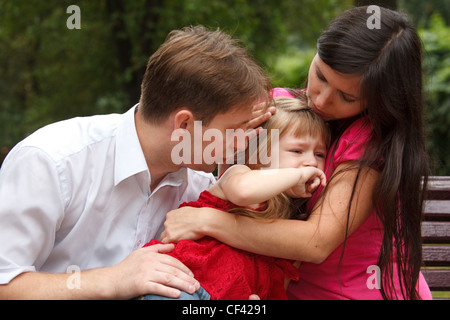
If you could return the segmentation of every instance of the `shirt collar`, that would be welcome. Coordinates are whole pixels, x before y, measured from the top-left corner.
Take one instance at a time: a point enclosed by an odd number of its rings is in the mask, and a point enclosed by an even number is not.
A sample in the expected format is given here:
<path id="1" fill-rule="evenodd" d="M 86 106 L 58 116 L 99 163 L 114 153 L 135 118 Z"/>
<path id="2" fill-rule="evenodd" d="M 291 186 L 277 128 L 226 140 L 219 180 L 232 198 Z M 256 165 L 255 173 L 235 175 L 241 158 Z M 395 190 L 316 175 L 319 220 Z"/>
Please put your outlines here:
<path id="1" fill-rule="evenodd" d="M 114 182 L 116 186 L 122 181 L 129 177 L 141 172 L 147 172 L 149 177 L 148 168 L 138 137 L 134 118 L 137 106 L 137 104 L 123 115 L 117 129 L 116 139 L 115 162 Z"/>
<path id="2" fill-rule="evenodd" d="M 157 191 L 159 189 L 166 186 L 170 186 L 179 187 L 180 189 L 180 195 L 183 194 L 187 186 L 188 178 L 187 168 L 183 167 L 172 173 L 167 174 L 164 178 L 159 184 L 153 191 L 153 193 Z"/>
<path id="3" fill-rule="evenodd" d="M 148 168 L 137 134 L 135 122 L 135 112 L 137 111 L 138 103 L 123 115 L 118 127 L 116 136 L 115 167 L 114 182 L 116 186 L 122 181 L 132 176 L 145 171 L 147 174 L 146 188 L 148 188 L 150 184 L 150 174 Z M 172 186 L 181 187 L 182 191 L 187 187 L 188 175 L 188 169 L 183 167 L 178 170 L 170 173 L 166 175 L 153 192 L 165 186 Z"/>

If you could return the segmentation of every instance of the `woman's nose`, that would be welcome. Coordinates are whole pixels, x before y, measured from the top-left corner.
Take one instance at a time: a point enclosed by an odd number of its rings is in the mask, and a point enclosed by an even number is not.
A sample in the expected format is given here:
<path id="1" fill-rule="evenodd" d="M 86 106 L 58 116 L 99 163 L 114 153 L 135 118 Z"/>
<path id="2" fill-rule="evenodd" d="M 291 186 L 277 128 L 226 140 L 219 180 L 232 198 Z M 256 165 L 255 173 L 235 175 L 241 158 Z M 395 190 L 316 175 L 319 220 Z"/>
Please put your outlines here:
<path id="1" fill-rule="evenodd" d="M 315 104 L 318 107 L 323 107 L 330 103 L 332 96 L 332 91 L 327 88 L 323 89 L 322 89 L 316 97 Z"/>

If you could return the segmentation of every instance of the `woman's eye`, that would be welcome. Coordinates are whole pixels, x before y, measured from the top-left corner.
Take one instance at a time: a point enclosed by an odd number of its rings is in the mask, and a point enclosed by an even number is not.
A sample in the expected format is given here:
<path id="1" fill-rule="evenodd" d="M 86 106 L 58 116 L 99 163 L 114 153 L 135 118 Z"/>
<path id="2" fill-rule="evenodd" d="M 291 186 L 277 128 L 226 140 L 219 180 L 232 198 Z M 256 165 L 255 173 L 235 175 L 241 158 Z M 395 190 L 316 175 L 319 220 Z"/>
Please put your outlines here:
<path id="1" fill-rule="evenodd" d="M 318 70 L 316 73 L 317 78 L 322 82 L 326 82 L 326 80 L 322 73 L 321 74 Z"/>
<path id="2" fill-rule="evenodd" d="M 350 98 L 349 98 L 344 95 L 342 95 L 343 100 L 348 103 L 353 103 L 357 100 Z"/>

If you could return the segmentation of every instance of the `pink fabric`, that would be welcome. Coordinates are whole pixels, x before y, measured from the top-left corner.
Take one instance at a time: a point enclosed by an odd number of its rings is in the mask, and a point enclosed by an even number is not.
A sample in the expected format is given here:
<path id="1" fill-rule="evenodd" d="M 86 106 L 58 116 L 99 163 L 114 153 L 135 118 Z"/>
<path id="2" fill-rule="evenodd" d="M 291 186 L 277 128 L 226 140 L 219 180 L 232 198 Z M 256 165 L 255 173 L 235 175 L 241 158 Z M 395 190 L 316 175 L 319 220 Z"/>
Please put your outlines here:
<path id="1" fill-rule="evenodd" d="M 374 288 L 376 268 L 382 242 L 383 232 L 382 224 L 374 210 L 358 229 L 353 232 L 347 239 L 343 260 L 340 262 L 343 247 L 342 243 L 322 264 L 302 263 L 299 269 L 300 277 L 299 281 L 290 283 L 288 290 L 288 299 L 383 299 L 379 290 Z M 333 158 L 327 157 L 326 175 L 329 179 L 337 166 L 341 163 L 348 161 L 361 159 L 363 153 L 371 131 L 371 125 L 365 117 L 356 121 L 345 131 L 340 140 Z M 418 288 L 422 299 L 431 299 L 431 294 L 428 286 L 421 273 Z M 322 188 L 320 188 L 313 196 L 308 204 L 308 209 L 312 208 L 315 203 Z M 399 289 L 399 279 L 395 276 L 395 282 Z M 402 297 L 401 292 L 397 292 L 398 298 Z M 396 264 L 393 269 L 396 270 Z"/>
<path id="2" fill-rule="evenodd" d="M 289 92 L 289 91 L 283 88 L 275 88 L 271 91 L 273 98 L 282 97 L 293 97 Z"/>

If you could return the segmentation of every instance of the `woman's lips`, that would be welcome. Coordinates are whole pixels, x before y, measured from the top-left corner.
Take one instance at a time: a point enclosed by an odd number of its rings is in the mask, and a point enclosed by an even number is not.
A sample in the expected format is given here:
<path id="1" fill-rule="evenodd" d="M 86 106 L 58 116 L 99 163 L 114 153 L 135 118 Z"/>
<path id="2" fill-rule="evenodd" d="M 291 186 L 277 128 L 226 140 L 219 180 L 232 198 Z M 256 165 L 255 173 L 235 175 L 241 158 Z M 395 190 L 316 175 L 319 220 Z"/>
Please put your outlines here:
<path id="1" fill-rule="evenodd" d="M 322 117 L 326 117 L 326 115 L 322 112 L 319 110 L 318 109 L 316 105 L 311 101 L 313 100 L 310 100 L 309 103 L 309 107 L 316 113 Z"/>
<path id="2" fill-rule="evenodd" d="M 335 118 L 331 115 L 327 113 L 322 111 L 309 99 L 308 106 L 317 114 L 325 121 L 335 120 Z"/>

